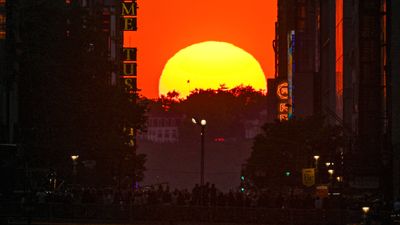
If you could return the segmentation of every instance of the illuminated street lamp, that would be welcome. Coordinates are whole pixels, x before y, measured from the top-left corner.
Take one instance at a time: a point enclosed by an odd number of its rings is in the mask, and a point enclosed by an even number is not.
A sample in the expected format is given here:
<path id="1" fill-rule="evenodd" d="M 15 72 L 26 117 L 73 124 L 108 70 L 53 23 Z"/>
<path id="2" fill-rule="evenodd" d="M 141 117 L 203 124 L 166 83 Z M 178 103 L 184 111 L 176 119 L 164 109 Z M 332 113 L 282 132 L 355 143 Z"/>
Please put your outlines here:
<path id="1" fill-rule="evenodd" d="M 315 176 L 318 183 L 318 161 L 320 157 L 319 155 L 314 155 L 313 157 L 315 160 Z"/>
<path id="2" fill-rule="evenodd" d="M 201 139 L 201 154 L 200 171 L 200 185 L 203 186 L 204 184 L 204 140 L 205 132 L 206 120 L 204 119 L 199 120 L 195 118 L 192 118 L 192 122 L 195 124 L 199 125 L 201 128 L 201 135 L 200 133 Z"/>
<path id="3" fill-rule="evenodd" d="M 328 171 L 330 179 L 331 181 L 332 179 L 332 177 L 334 173 L 334 170 L 333 169 L 329 169 Z"/>
<path id="4" fill-rule="evenodd" d="M 315 167 L 317 173 L 318 170 L 318 161 L 320 157 L 319 155 L 314 155 L 313 157 L 315 160 Z"/>
<path id="5" fill-rule="evenodd" d="M 79 155 L 71 155 L 71 159 L 74 161 L 76 161 L 79 157 Z"/>
<path id="6" fill-rule="evenodd" d="M 318 161 L 320 157 L 319 155 L 314 155 L 313 157 L 315 160 L 315 167 L 317 170 L 318 166 Z"/>
<path id="7" fill-rule="evenodd" d="M 326 167 L 329 167 L 334 165 L 334 163 L 328 162 L 325 163 Z"/>
<path id="8" fill-rule="evenodd" d="M 76 183 L 77 167 L 78 162 L 77 161 L 79 157 L 79 155 L 71 155 L 71 158 L 73 166 L 73 174 L 74 184 Z"/>
<path id="9" fill-rule="evenodd" d="M 365 206 L 363 207 L 362 208 L 363 214 L 364 224 L 367 224 L 367 215 L 370 209 L 370 207 Z"/>

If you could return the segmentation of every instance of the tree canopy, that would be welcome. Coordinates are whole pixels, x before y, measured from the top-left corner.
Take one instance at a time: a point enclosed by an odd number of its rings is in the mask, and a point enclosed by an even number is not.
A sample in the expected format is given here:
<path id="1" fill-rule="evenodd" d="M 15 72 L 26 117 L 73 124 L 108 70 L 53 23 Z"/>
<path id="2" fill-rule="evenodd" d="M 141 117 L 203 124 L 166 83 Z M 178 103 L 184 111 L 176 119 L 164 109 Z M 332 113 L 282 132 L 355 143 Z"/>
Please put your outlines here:
<path id="1" fill-rule="evenodd" d="M 259 117 L 259 113 L 266 110 L 266 97 L 262 92 L 254 90 L 251 86 L 238 86 L 231 89 L 226 88 L 223 84 L 219 89 L 215 90 L 211 89 L 196 89 L 185 99 L 179 98 L 179 93 L 175 92 L 170 92 L 165 96 L 161 96 L 157 104 L 160 110 L 161 106 L 165 110 L 179 113 L 185 115 L 189 118 L 194 117 L 207 120 L 207 130 L 209 136 L 230 138 L 235 137 L 243 137 L 244 131 L 243 124 L 246 120 Z M 188 132 L 181 132 L 185 134 L 190 133 L 191 128 Z M 189 119 L 187 122 L 192 123 Z"/>
<path id="2" fill-rule="evenodd" d="M 343 144 L 342 131 L 341 127 L 333 125 L 326 124 L 323 118 L 318 116 L 315 116 L 302 119 L 294 119 L 286 121 L 278 121 L 274 123 L 267 123 L 262 128 L 262 133 L 255 138 L 252 149 L 251 155 L 247 161 L 245 172 L 254 185 L 259 188 L 284 184 L 288 178 L 285 178 L 285 172 L 289 171 L 292 177 L 292 184 L 297 185 L 301 185 L 301 169 L 315 167 L 314 162 L 313 155 L 319 155 L 323 162 L 332 161 L 338 161 L 338 151 Z"/>

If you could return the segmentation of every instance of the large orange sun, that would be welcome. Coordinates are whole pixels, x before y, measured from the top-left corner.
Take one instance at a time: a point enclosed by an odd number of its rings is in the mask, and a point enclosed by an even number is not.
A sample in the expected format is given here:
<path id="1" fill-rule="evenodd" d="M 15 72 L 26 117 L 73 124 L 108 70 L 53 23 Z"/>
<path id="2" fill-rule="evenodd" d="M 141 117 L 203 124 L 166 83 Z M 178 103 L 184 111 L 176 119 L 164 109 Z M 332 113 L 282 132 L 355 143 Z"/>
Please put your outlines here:
<path id="1" fill-rule="evenodd" d="M 259 63 L 252 55 L 240 48 L 232 44 L 224 42 L 208 41 L 191 45 L 177 52 L 174 56 L 169 59 L 164 68 L 159 83 L 159 95 L 164 95 L 171 91 L 175 91 L 179 92 L 180 96 L 184 98 L 188 96 L 190 92 L 197 88 L 206 89 L 218 89 L 223 84 L 228 88 L 232 88 L 241 85 L 251 85 L 254 89 L 266 91 L 266 80 L 262 69 Z"/>

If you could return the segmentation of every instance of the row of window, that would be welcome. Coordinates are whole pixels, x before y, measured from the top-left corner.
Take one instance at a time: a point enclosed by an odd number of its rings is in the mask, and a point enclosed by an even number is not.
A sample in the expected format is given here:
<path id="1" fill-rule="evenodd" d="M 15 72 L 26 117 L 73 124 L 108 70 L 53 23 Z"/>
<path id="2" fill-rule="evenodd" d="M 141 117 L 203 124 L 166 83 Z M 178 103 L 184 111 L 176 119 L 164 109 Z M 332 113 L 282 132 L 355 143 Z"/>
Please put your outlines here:
<path id="1" fill-rule="evenodd" d="M 176 142 L 178 139 L 178 133 L 177 129 L 149 129 L 146 133 L 142 134 L 142 138 L 150 141 L 159 142 Z"/>
<path id="2" fill-rule="evenodd" d="M 148 123 L 148 127 L 166 127 L 177 126 L 179 123 L 179 119 L 175 118 L 149 118 Z"/>

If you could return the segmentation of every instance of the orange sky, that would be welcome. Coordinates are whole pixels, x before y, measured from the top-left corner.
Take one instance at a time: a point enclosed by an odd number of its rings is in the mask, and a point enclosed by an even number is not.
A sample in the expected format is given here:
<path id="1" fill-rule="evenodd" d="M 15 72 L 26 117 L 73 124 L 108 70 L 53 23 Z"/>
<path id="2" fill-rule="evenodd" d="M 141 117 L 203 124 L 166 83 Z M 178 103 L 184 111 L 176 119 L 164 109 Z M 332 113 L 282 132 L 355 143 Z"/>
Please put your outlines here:
<path id="1" fill-rule="evenodd" d="M 193 44 L 205 41 L 219 41 L 232 43 L 253 55 L 260 63 L 266 77 L 273 77 L 274 71 L 274 56 L 272 44 L 275 34 L 275 28 L 277 0 L 250 0 L 246 1 L 240 0 L 138 0 L 138 31 L 131 35 L 125 35 L 124 42 L 124 47 L 138 47 L 138 86 L 141 90 L 141 94 L 150 98 L 158 98 L 158 83 L 163 69 L 169 58 L 181 49 Z"/>

